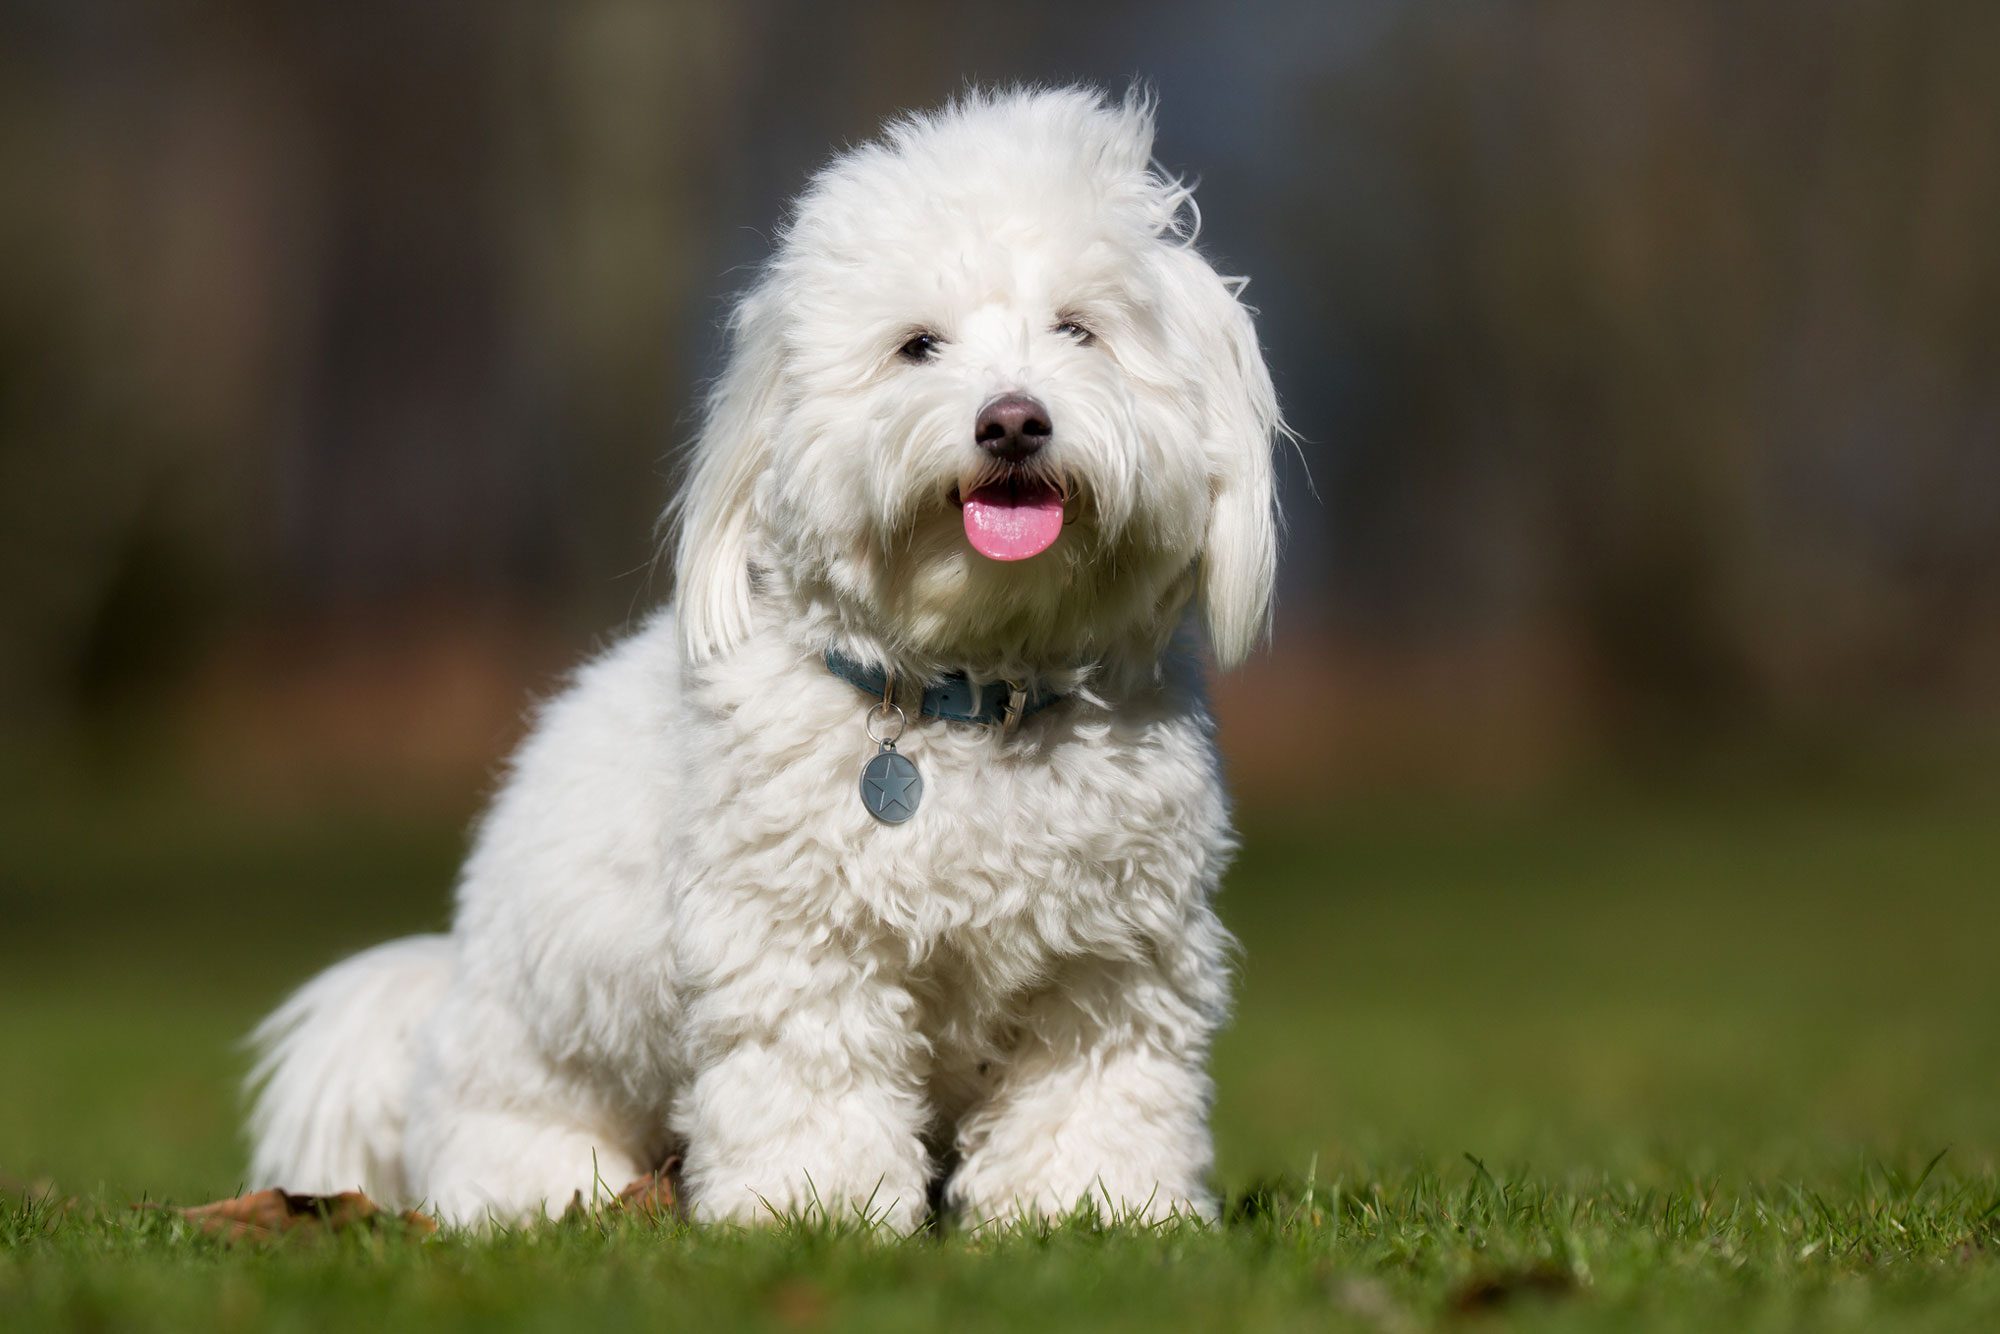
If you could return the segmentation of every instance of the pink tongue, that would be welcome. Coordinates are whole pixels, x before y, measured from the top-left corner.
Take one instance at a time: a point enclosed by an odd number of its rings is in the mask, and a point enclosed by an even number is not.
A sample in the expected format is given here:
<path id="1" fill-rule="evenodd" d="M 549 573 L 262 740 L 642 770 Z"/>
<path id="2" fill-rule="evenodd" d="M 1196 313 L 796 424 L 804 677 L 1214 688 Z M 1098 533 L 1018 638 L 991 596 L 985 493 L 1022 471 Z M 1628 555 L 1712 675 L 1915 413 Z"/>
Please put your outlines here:
<path id="1" fill-rule="evenodd" d="M 963 521 L 968 541 L 978 553 L 997 561 L 1019 561 L 1035 556 L 1053 544 L 1062 531 L 1064 514 L 1062 493 L 1047 482 L 1010 483 L 1002 480 L 979 488 L 963 501 Z"/>

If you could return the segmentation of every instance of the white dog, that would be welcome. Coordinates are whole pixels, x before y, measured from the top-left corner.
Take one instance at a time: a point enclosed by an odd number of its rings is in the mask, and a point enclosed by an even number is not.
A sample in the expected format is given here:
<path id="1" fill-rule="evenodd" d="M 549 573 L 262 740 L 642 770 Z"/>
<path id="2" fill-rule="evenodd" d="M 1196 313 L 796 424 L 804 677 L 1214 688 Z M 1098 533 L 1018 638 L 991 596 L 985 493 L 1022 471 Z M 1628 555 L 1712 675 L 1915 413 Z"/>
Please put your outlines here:
<path id="1" fill-rule="evenodd" d="M 259 1183 L 425 1203 L 455 1224 L 538 1216 L 684 1155 L 684 1192 L 697 1218 L 748 1220 L 815 1208 L 915 1227 L 940 1176 L 947 1205 L 972 1223 L 1063 1214 L 1087 1199 L 1115 1216 L 1210 1215 L 1207 1050 L 1226 1009 L 1229 939 L 1210 905 L 1234 842 L 1187 622 L 1201 622 L 1219 665 L 1234 665 L 1264 633 L 1276 557 L 1271 451 L 1281 423 L 1248 311 L 1194 248 L 1190 189 L 1151 167 L 1152 105 L 1073 90 L 970 94 L 939 112 L 906 118 L 818 173 L 734 319 L 727 368 L 712 394 L 678 513 L 677 603 L 587 668 L 544 712 L 485 821 L 461 880 L 452 934 L 395 941 L 339 964 L 306 986 L 261 1027 L 252 1173 Z"/>

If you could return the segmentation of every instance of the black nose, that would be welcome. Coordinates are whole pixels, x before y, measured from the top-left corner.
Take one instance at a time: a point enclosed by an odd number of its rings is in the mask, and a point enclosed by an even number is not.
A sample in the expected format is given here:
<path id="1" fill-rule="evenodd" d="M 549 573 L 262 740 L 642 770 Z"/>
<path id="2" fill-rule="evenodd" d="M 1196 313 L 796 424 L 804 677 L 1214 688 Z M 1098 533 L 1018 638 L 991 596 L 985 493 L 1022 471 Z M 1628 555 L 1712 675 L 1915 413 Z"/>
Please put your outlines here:
<path id="1" fill-rule="evenodd" d="M 1049 442 L 1052 432 L 1049 412 L 1039 400 L 1023 394 L 1007 394 L 992 400 L 981 409 L 976 424 L 975 441 L 984 450 L 995 457 L 1011 463 L 1024 461 L 1040 451 Z"/>

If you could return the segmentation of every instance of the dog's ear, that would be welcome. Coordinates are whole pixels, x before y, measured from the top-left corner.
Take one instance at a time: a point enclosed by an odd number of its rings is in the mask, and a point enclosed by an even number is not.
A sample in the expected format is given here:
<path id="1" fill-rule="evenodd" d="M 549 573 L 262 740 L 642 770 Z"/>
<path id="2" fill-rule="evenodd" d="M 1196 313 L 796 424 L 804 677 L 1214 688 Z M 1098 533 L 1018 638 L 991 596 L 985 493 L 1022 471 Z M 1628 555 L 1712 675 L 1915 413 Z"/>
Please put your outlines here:
<path id="1" fill-rule="evenodd" d="M 1274 441 L 1284 430 L 1273 385 L 1260 349 L 1251 315 L 1238 297 L 1244 281 L 1220 277 L 1191 245 L 1170 245 L 1163 250 L 1189 336 L 1198 351 L 1211 459 L 1211 511 L 1201 551 L 1198 590 L 1202 613 L 1218 666 L 1225 670 L 1238 666 L 1268 634 L 1276 566 L 1278 530 L 1272 456 Z"/>
<path id="2" fill-rule="evenodd" d="M 752 608 L 751 562 L 756 486 L 768 466 L 770 433 L 782 379 L 783 348 L 775 316 L 777 301 L 762 285 L 743 296 L 730 320 L 726 368 L 711 390 L 687 475 L 671 515 L 675 527 L 676 613 L 679 636 L 688 659 L 697 662 L 733 647 L 750 633 Z"/>

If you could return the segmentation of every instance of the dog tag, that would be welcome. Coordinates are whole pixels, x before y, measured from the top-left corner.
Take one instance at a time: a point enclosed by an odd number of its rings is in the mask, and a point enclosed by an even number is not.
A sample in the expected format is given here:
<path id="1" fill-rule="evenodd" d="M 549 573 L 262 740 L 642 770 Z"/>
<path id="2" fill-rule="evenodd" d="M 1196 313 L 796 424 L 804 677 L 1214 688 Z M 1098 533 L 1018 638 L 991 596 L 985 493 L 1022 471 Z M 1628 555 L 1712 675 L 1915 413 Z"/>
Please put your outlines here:
<path id="1" fill-rule="evenodd" d="M 884 743 L 881 750 L 868 761 L 861 774 L 860 791 L 863 804 L 874 817 L 886 823 L 899 824 L 911 818 L 919 806 L 923 791 L 923 781 L 915 764 L 894 749 L 893 743 Z"/>

